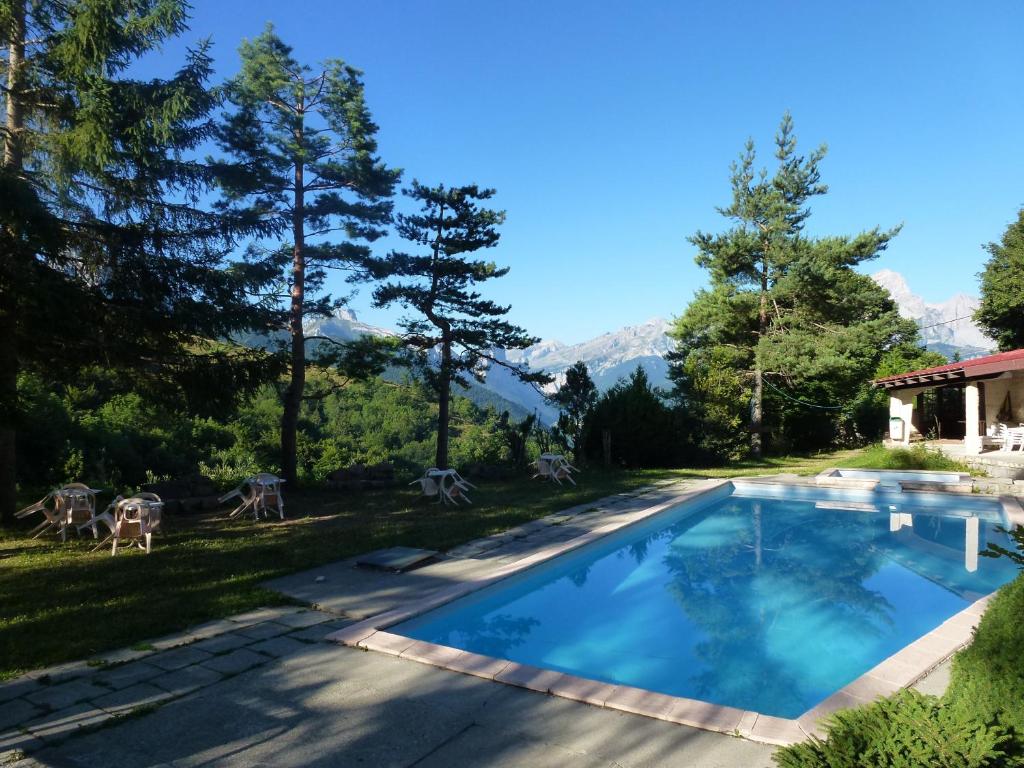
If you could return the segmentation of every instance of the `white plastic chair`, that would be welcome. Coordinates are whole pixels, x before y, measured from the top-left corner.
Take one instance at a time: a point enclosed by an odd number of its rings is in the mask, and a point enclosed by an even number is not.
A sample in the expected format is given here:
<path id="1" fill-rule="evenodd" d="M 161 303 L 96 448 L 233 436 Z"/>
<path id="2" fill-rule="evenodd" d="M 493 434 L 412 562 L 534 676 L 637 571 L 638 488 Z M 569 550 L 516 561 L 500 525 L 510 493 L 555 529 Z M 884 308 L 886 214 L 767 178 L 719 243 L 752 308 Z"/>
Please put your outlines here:
<path id="1" fill-rule="evenodd" d="M 119 545 L 123 540 L 137 544 L 140 548 L 144 548 L 148 555 L 151 551 L 152 534 L 160 528 L 162 503 L 157 495 L 149 493 L 141 493 L 136 496 L 120 500 L 116 505 L 114 514 L 115 526 L 113 533 L 112 555 L 116 555 Z"/>
<path id="2" fill-rule="evenodd" d="M 96 515 L 95 498 L 98 491 L 80 483 L 70 483 L 54 492 L 55 506 L 60 518 L 60 530 L 62 541 L 66 541 L 68 528 L 74 526 L 77 533 L 81 534 L 81 529 L 86 526 Z M 94 538 L 98 538 L 98 533 L 93 526 Z"/>
<path id="3" fill-rule="evenodd" d="M 265 517 L 269 517 L 268 510 L 272 507 L 277 511 L 281 519 L 285 519 L 283 496 L 281 486 L 285 481 L 270 473 L 261 473 L 249 478 L 236 488 L 218 499 L 222 503 L 226 502 L 233 498 L 242 498 L 241 503 L 228 516 L 234 518 L 251 509 L 254 515 L 254 519 L 258 520 L 261 514 Z"/>
<path id="4" fill-rule="evenodd" d="M 55 501 L 53 491 L 37 502 L 15 513 L 16 519 L 22 519 L 36 513 L 42 514 L 44 519 L 28 533 L 34 539 L 45 534 L 51 529 L 60 527 L 61 521 L 61 515 Z"/>

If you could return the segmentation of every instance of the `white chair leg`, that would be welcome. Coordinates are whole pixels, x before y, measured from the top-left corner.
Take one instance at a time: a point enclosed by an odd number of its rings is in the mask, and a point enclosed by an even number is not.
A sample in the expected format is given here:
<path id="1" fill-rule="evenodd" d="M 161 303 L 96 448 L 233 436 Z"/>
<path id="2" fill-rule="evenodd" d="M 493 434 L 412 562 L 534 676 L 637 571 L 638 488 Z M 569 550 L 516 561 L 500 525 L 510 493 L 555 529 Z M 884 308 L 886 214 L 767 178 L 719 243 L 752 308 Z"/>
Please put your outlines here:
<path id="1" fill-rule="evenodd" d="M 149 531 L 145 535 L 145 549 L 147 556 L 151 551 L 151 539 L 152 535 Z"/>

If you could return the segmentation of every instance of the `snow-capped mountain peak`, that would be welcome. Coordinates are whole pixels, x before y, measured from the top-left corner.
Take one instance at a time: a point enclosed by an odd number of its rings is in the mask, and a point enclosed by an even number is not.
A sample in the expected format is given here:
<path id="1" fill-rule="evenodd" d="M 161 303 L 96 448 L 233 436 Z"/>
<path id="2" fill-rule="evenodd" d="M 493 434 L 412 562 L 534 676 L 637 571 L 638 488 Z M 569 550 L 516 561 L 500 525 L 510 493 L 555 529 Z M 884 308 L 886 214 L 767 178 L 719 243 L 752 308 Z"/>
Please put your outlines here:
<path id="1" fill-rule="evenodd" d="M 888 290 L 903 317 L 915 320 L 921 329 L 921 336 L 928 348 L 949 356 L 958 351 L 963 358 L 975 357 L 989 352 L 995 347 L 994 342 L 983 334 L 973 321 L 973 316 L 980 303 L 978 298 L 962 293 L 957 294 L 940 303 L 928 303 L 920 296 L 911 291 L 905 279 L 900 273 L 885 268 L 872 275 L 875 282 Z"/>

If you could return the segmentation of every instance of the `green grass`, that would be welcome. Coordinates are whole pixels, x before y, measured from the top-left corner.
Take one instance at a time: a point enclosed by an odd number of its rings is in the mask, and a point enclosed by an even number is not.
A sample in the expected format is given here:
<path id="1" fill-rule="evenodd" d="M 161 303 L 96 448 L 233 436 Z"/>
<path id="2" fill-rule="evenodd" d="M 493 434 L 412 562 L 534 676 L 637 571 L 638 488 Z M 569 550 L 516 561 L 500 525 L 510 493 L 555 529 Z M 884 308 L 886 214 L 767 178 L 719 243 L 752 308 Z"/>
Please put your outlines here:
<path id="1" fill-rule="evenodd" d="M 812 475 L 827 467 L 862 461 L 857 450 L 807 457 L 778 457 L 759 462 L 739 462 L 724 468 L 584 473 L 577 488 L 557 487 L 524 478 L 480 484 L 472 507 L 444 507 L 418 500 L 416 492 L 409 488 L 359 494 L 311 491 L 286 496 L 288 520 L 274 523 L 209 516 L 198 518 L 168 517 L 149 557 L 134 549 L 112 558 L 107 550 L 89 554 L 91 537 L 62 544 L 52 538 L 32 542 L 23 535 L 28 526 L 0 531 L 0 680 L 32 668 L 78 659 L 124 646 L 142 647 L 143 641 L 215 618 L 286 601 L 283 597 L 259 586 L 266 580 L 383 547 L 402 545 L 444 550 L 474 538 L 501 531 L 558 510 L 670 478 L 727 477 L 788 472 Z"/>
<path id="2" fill-rule="evenodd" d="M 928 450 L 921 445 L 917 445 L 908 449 L 890 449 L 876 443 L 842 462 L 839 466 L 850 468 L 863 468 L 905 470 L 929 470 L 963 472 L 979 474 L 977 470 L 937 452 Z"/>

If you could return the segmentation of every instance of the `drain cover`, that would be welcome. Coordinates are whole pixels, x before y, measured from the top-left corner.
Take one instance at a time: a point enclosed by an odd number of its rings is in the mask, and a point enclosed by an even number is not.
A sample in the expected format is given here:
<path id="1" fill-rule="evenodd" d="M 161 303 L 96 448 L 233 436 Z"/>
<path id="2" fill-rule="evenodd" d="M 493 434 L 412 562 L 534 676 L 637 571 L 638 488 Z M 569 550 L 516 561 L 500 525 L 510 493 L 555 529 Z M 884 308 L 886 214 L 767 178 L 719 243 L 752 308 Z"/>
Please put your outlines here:
<path id="1" fill-rule="evenodd" d="M 355 565 L 397 572 L 402 572 L 422 564 L 431 559 L 437 557 L 438 553 L 434 551 L 409 547 L 394 547 L 386 549 L 378 550 L 359 557 Z"/>

